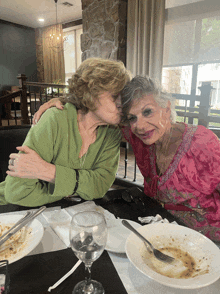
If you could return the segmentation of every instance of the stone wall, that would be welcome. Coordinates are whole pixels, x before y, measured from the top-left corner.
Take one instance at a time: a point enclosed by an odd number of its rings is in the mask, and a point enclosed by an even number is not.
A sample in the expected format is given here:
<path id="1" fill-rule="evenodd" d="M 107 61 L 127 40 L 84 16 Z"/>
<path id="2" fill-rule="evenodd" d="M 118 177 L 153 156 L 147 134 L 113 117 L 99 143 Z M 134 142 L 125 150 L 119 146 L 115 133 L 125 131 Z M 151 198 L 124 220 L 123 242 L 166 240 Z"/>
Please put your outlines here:
<path id="1" fill-rule="evenodd" d="M 127 0 L 82 0 L 82 7 L 83 33 L 81 37 L 82 61 L 90 57 L 100 57 L 110 59 L 116 59 L 126 62 L 126 31 L 127 9 Z"/>

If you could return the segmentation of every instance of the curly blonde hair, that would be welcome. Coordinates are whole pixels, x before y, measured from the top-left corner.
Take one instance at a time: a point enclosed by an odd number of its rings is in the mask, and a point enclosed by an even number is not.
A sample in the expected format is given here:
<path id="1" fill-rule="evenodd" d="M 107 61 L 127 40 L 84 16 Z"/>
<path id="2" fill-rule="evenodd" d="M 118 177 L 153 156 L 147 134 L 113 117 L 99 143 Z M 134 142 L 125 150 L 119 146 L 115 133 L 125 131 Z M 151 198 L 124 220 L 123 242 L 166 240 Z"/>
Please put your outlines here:
<path id="1" fill-rule="evenodd" d="M 93 112 L 96 108 L 98 97 L 101 94 L 106 91 L 110 92 L 115 100 L 123 89 L 127 82 L 129 82 L 131 78 L 130 72 L 125 68 L 124 64 L 120 61 L 111 60 L 99 58 L 90 58 L 81 63 L 81 64 L 72 77 L 69 81 L 69 94 L 67 97 L 66 102 L 74 104 L 77 109 L 81 109 L 86 114 L 89 110 Z"/>

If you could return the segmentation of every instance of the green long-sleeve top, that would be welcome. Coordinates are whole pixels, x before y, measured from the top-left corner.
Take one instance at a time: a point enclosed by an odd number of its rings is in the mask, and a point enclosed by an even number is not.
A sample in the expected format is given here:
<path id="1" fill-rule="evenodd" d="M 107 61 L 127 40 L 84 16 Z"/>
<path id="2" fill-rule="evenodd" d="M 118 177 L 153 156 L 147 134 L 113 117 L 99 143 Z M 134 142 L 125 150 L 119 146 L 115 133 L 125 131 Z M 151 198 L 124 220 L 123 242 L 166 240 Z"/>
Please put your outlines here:
<path id="1" fill-rule="evenodd" d="M 75 169 L 79 169 L 79 185 L 76 193 L 85 200 L 89 200 L 103 197 L 113 182 L 117 171 L 119 156 L 119 150 L 121 135 L 119 128 L 108 126 L 99 126 L 98 129 L 96 141 L 90 145 L 87 153 L 80 163 L 79 154 L 82 144 L 82 140 L 78 129 L 77 120 L 77 112 L 73 104 L 67 103 L 62 111 L 55 108 L 51 108 L 44 113 L 38 124 L 31 128 L 23 144 L 34 150 L 46 161 L 50 163 L 55 164 L 56 168 L 55 184 L 53 184 L 36 179 L 24 179 L 16 177 L 7 176 L 4 182 L 0 183 L 0 204 L 4 204 L 11 203 L 31 207 L 38 206 L 56 201 L 72 194 L 74 190 L 76 182 L 76 176 Z M 83 168 L 79 165 L 83 162 Z"/>

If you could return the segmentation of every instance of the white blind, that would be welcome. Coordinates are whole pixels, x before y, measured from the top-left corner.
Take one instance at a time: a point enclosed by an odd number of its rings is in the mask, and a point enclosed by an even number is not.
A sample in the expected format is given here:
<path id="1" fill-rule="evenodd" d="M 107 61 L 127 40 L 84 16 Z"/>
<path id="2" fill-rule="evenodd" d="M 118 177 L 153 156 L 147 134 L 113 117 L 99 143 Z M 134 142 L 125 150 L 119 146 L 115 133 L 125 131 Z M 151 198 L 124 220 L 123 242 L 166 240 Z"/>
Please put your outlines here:
<path id="1" fill-rule="evenodd" d="M 202 0 L 166 0 L 165 6 L 166 8 L 170 8 L 184 5 L 193 3 L 198 2 L 204 1 Z"/>
<path id="2" fill-rule="evenodd" d="M 187 64 L 207 62 L 220 61 L 220 0 L 207 0 L 172 8 L 166 10 L 166 21 L 165 28 L 164 47 L 163 66 L 185 65 Z"/>

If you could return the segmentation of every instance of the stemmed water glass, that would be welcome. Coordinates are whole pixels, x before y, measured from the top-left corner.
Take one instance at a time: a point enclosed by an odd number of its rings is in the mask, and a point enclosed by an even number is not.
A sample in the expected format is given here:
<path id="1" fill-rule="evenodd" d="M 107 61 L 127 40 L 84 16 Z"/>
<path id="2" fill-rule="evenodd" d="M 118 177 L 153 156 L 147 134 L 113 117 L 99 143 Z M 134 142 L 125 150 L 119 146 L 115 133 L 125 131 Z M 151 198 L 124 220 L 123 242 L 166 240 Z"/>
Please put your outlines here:
<path id="1" fill-rule="evenodd" d="M 83 261 L 85 265 L 86 279 L 80 282 L 74 287 L 73 294 L 104 294 L 105 292 L 103 286 L 98 282 L 91 279 L 91 267 L 94 261 L 98 259 L 104 250 L 106 244 L 107 238 L 107 228 L 105 219 L 103 215 L 97 212 L 93 211 L 86 211 L 77 213 L 73 216 L 70 227 L 70 244 L 73 251 L 78 258 Z"/>

